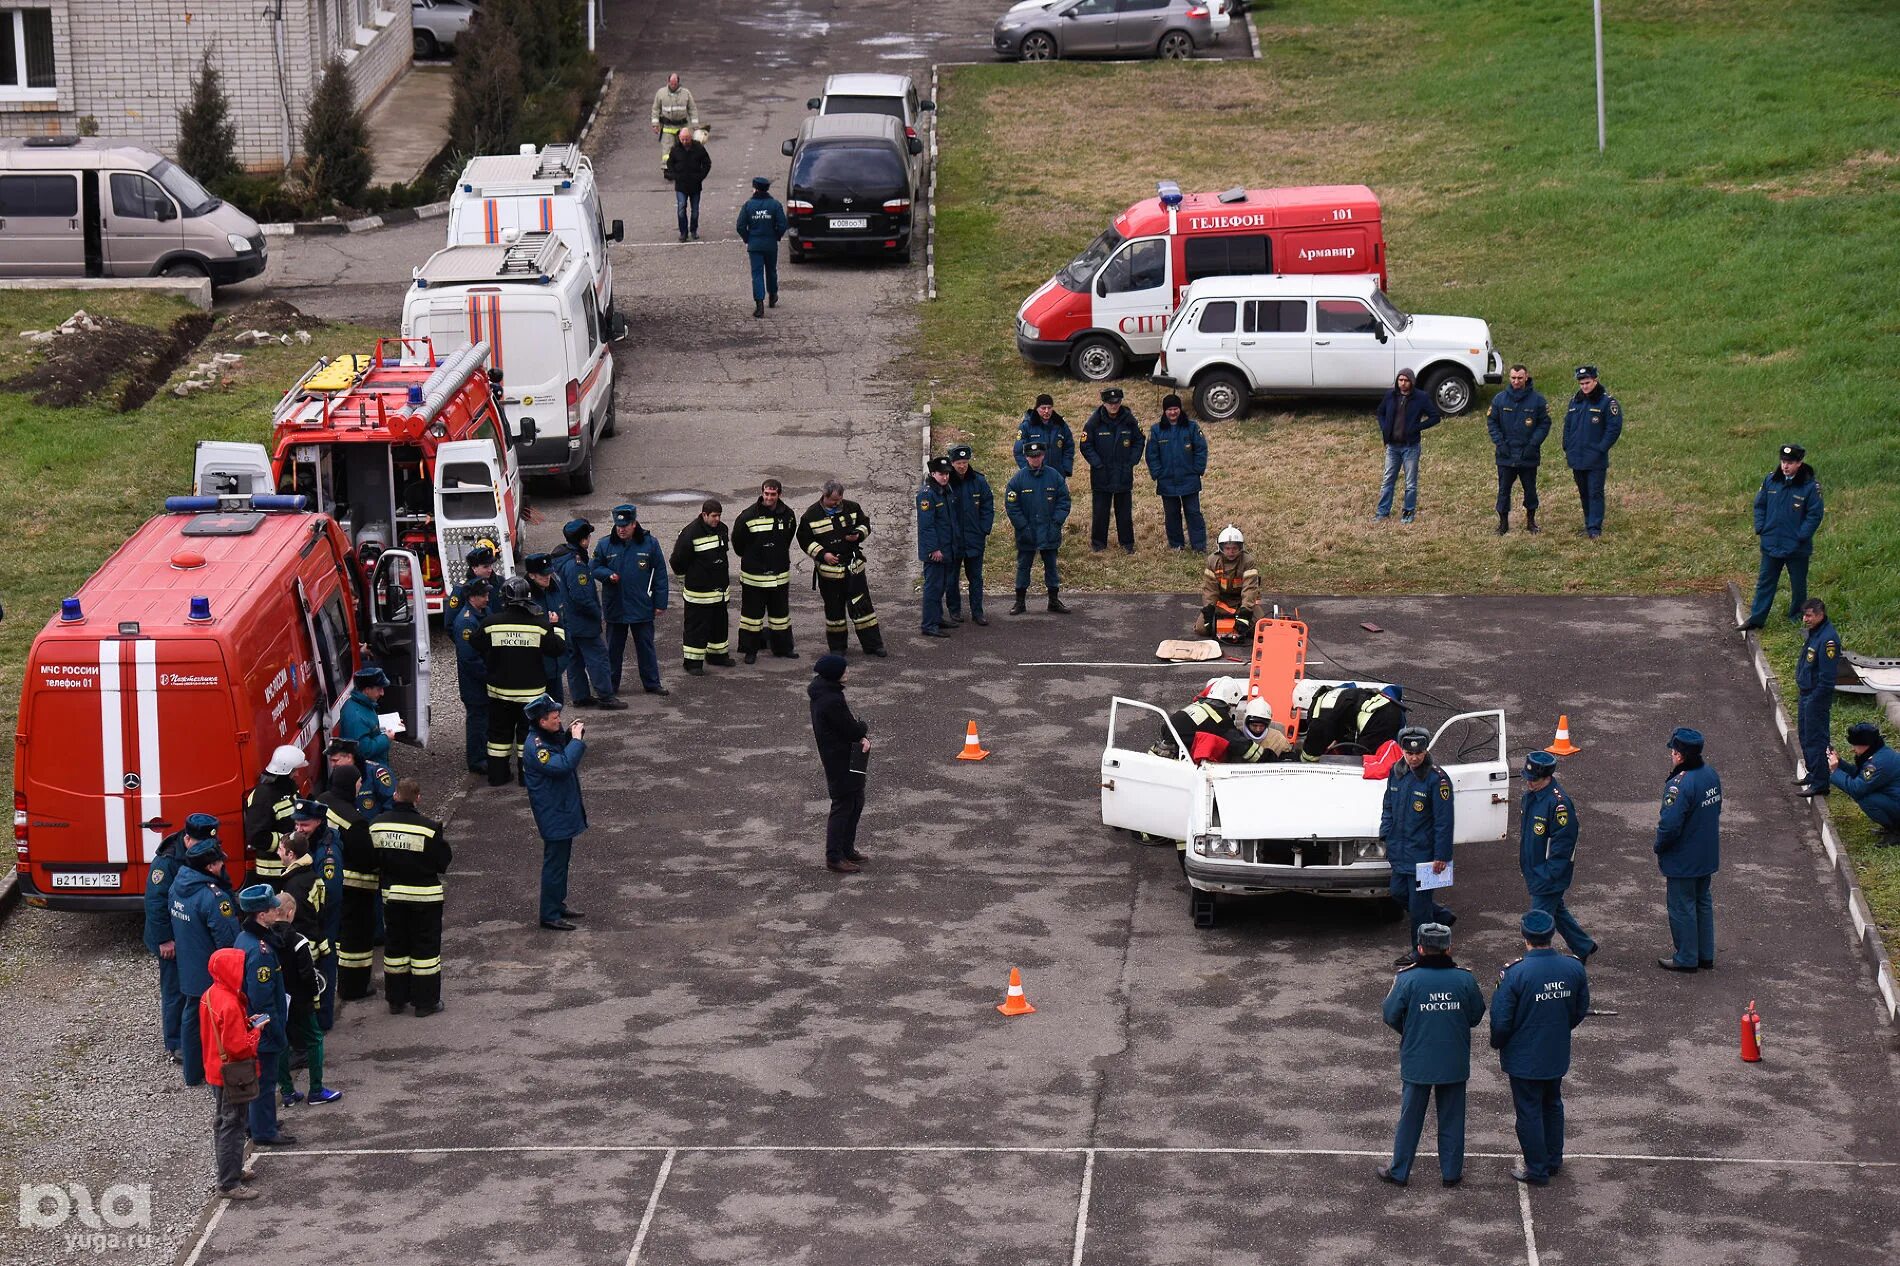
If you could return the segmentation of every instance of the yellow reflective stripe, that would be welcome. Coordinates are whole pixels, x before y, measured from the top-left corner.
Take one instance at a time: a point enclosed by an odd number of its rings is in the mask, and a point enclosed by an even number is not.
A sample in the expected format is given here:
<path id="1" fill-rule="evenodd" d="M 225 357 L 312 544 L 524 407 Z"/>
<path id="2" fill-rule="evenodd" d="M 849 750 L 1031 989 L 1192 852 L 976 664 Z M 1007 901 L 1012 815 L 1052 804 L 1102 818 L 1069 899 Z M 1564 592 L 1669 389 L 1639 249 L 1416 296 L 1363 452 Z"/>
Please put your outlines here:
<path id="1" fill-rule="evenodd" d="M 507 649 L 525 649 L 539 647 L 545 631 L 538 628 L 519 629 L 497 632 L 491 628 L 489 632 L 491 646 Z"/>
<path id="2" fill-rule="evenodd" d="M 773 616 L 768 618 L 768 624 L 771 629 L 776 630 L 789 630 L 791 626 L 790 616 Z"/>
<path id="3" fill-rule="evenodd" d="M 486 687 L 489 697 L 510 701 L 529 702 L 545 693 L 545 686 L 538 687 L 518 688 L 500 687 L 491 683 Z"/>
<path id="4" fill-rule="evenodd" d="M 273 857 L 260 857 L 253 862 L 252 869 L 253 873 L 260 876 L 281 877 L 284 873 L 286 867 L 280 859 Z"/>
<path id="5" fill-rule="evenodd" d="M 538 636 L 544 631 L 539 625 L 524 623 L 491 623 L 484 627 L 491 639 L 497 634 L 503 633 L 512 634 L 532 634 Z"/>
<path id="6" fill-rule="evenodd" d="M 337 954 L 339 968 L 370 968 L 373 964 L 374 956 L 373 952 L 359 952 L 341 951 Z"/>
<path id="7" fill-rule="evenodd" d="M 747 617 L 742 615 L 739 621 L 740 632 L 760 632 L 764 627 L 764 620 L 754 617 Z"/>
<path id="8" fill-rule="evenodd" d="M 702 604 L 724 602 L 728 597 L 728 590 L 699 591 L 701 590 L 683 589 L 684 601 Z"/>
<path id="9" fill-rule="evenodd" d="M 432 885 L 414 885 L 392 884 L 385 887 L 383 891 L 385 900 L 423 901 L 442 901 L 444 897 L 444 888 L 440 883 Z"/>
<path id="10" fill-rule="evenodd" d="M 683 659 L 689 661 L 706 659 L 707 651 L 704 647 L 683 646 Z"/>
<path id="11" fill-rule="evenodd" d="M 441 971 L 441 959 L 439 956 L 431 959 L 411 959 L 411 974 L 418 975 L 439 975 Z"/>
<path id="12" fill-rule="evenodd" d="M 406 958 L 391 958 L 386 956 L 384 960 L 384 967 L 385 975 L 400 974 L 408 974 L 410 960 Z"/>
<path id="13" fill-rule="evenodd" d="M 819 577 L 830 580 L 842 579 L 845 573 L 844 565 L 840 564 L 821 564 L 817 569 Z"/>
<path id="14" fill-rule="evenodd" d="M 721 549 L 724 543 L 717 535 L 698 537 L 693 544 L 696 552 Z"/>
<path id="15" fill-rule="evenodd" d="M 739 575 L 743 584 L 755 587 L 771 588 L 789 585 L 791 573 L 789 571 L 765 574 L 747 572 L 742 569 Z"/>
<path id="16" fill-rule="evenodd" d="M 346 870 L 344 874 L 344 885 L 346 889 L 354 888 L 374 891 L 379 888 L 379 880 L 376 874 L 372 873 L 354 872 Z"/>

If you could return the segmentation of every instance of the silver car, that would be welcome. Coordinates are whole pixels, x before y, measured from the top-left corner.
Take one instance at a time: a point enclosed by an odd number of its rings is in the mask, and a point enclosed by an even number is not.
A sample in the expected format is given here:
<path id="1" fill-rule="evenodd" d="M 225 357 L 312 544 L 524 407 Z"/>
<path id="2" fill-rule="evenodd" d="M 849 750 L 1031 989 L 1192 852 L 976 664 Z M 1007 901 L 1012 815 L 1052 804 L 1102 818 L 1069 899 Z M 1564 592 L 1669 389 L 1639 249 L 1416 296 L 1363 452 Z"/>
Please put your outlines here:
<path id="1" fill-rule="evenodd" d="M 1221 0 L 1059 0 L 1042 7 L 1020 4 L 1004 14 L 995 25 L 993 43 L 998 55 L 1029 61 L 1082 56 L 1154 56 L 1172 59 L 1187 58 L 1214 43 L 1213 9 Z"/>
<path id="2" fill-rule="evenodd" d="M 412 0 L 412 15 L 414 55 L 420 59 L 449 55 L 461 34 L 465 33 L 478 14 L 475 0 Z"/>

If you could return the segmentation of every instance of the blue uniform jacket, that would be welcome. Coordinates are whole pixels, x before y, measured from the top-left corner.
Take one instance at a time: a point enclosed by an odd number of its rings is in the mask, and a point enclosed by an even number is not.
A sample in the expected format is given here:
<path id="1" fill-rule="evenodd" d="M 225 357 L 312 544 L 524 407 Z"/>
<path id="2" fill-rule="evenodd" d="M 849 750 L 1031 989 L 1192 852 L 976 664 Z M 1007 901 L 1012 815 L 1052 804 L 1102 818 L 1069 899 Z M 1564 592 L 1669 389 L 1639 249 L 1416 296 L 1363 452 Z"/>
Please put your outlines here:
<path id="1" fill-rule="evenodd" d="M 1091 489 L 1106 492 L 1133 491 L 1135 471 L 1142 461 L 1146 447 L 1146 437 L 1134 413 L 1125 406 L 1112 418 L 1104 406 L 1098 406 L 1085 422 L 1079 448 L 1090 469 Z"/>
<path id="2" fill-rule="evenodd" d="M 1778 468 L 1764 479 L 1753 505 L 1754 530 L 1759 538 L 1762 551 L 1774 558 L 1806 557 L 1811 554 L 1813 537 L 1821 524 L 1824 513 L 1822 490 L 1811 467 L 1803 462 L 1791 479 L 1784 478 Z"/>
<path id="3" fill-rule="evenodd" d="M 1563 445 L 1568 465 L 1575 470 L 1608 469 L 1609 452 L 1619 438 L 1623 423 L 1620 405 L 1599 383 L 1592 396 L 1577 391 L 1567 406 L 1563 432 Z"/>
<path id="4" fill-rule="evenodd" d="M 1853 798 L 1869 816 L 1890 823 L 1900 822 L 1900 754 L 1883 745 L 1870 751 L 1853 762 L 1851 774 L 1847 761 L 1831 773 L 1830 782 Z"/>
<path id="5" fill-rule="evenodd" d="M 1429 760 L 1415 772 L 1401 761 L 1389 773 L 1383 805 L 1380 832 L 1391 866 L 1407 873 L 1419 863 L 1453 859 L 1454 817 L 1453 787 L 1447 775 Z"/>
<path id="6" fill-rule="evenodd" d="M 1490 1045 L 1499 1052 L 1503 1071 L 1513 1077 L 1543 1080 L 1560 1078 L 1569 1072 L 1572 1030 L 1582 1023 L 1589 1010 L 1589 992 L 1584 964 L 1549 947 L 1538 947 L 1505 968 L 1492 998 Z"/>
<path id="7" fill-rule="evenodd" d="M 788 230 L 788 221 L 783 205 L 776 199 L 766 194 L 756 194 L 741 206 L 736 221 L 736 232 L 745 240 L 748 251 L 776 252 L 778 243 Z"/>
<path id="8" fill-rule="evenodd" d="M 143 940 L 149 950 L 157 954 L 161 945 L 174 940 L 170 917 L 170 891 L 178 872 L 183 867 L 184 835 L 182 830 L 165 837 L 155 852 L 151 870 L 147 875 L 144 896 L 144 923 Z"/>
<path id="9" fill-rule="evenodd" d="M 393 773 L 387 765 L 375 760 L 363 759 L 358 762 L 361 773 L 355 802 L 358 812 L 371 822 L 388 809 L 393 802 L 395 783 Z"/>
<path id="10" fill-rule="evenodd" d="M 1486 1003 L 1473 973 L 1442 955 L 1428 955 L 1416 965 L 1399 971 L 1383 1006 L 1383 1021 L 1401 1034 L 1401 1080 L 1421 1084 L 1459 1083 L 1469 1080 L 1471 1031 L 1485 1014 Z"/>
<path id="11" fill-rule="evenodd" d="M 1577 811 L 1559 782 L 1553 779 L 1544 789 L 1527 793 L 1523 801 L 1520 831 L 1520 865 L 1529 895 L 1534 896 L 1562 895 L 1570 886 L 1579 827 Z"/>
<path id="12" fill-rule="evenodd" d="M 259 1053 L 279 1052 L 288 1048 L 288 995 L 282 967 L 273 938 L 267 933 L 261 933 L 253 921 L 247 920 L 238 934 L 234 946 L 245 954 L 245 985 L 247 1012 L 252 1015 L 263 1014 L 270 1016 L 270 1022 L 257 1031 Z M 262 1087 L 262 1093 L 271 1093 L 272 1087 Z"/>
<path id="13" fill-rule="evenodd" d="M 1423 430 L 1436 426 L 1442 418 L 1425 392 L 1417 388 L 1403 395 L 1395 387 L 1387 390 L 1374 412 L 1385 444 L 1411 445 L 1419 443 Z"/>
<path id="14" fill-rule="evenodd" d="M 341 710 L 336 731 L 338 737 L 355 740 L 358 755 L 366 760 L 383 760 L 389 754 L 391 739 L 381 729 L 377 719 L 377 704 L 359 691 L 353 690 Z"/>
<path id="15" fill-rule="evenodd" d="M 1722 796 L 1719 778 L 1711 767 L 1700 765 L 1679 768 L 1666 782 L 1654 847 L 1662 874 L 1670 878 L 1702 878 L 1719 871 L 1719 828 Z"/>
<path id="16" fill-rule="evenodd" d="M 1018 437 L 1013 446 L 1013 454 L 1019 469 L 1027 469 L 1026 444 L 1030 442 L 1041 442 L 1046 446 L 1045 464 L 1057 470 L 1066 480 L 1073 475 L 1075 451 L 1075 443 L 1072 431 L 1059 412 L 1052 410 L 1049 421 L 1045 423 L 1032 407 L 1019 422 Z"/>
<path id="17" fill-rule="evenodd" d="M 954 491 L 948 486 L 941 487 L 933 480 L 927 478 L 915 497 L 918 517 L 918 559 L 928 562 L 933 551 L 941 551 L 945 563 L 957 557 L 957 535 L 954 504 Z"/>
<path id="18" fill-rule="evenodd" d="M 588 828 L 578 773 L 586 748 L 585 741 L 573 737 L 565 730 L 551 734 L 537 726 L 530 729 L 524 751 L 525 780 L 532 810 L 540 835 L 547 840 L 573 839 Z"/>
<path id="19" fill-rule="evenodd" d="M 601 635 L 603 627 L 600 587 L 592 575 L 590 562 L 585 553 L 571 544 L 564 544 L 550 556 L 567 604 L 563 616 L 563 623 L 570 637 L 591 638 Z"/>
<path id="20" fill-rule="evenodd" d="M 1522 393 L 1508 386 L 1492 397 L 1487 416 L 1487 427 L 1494 446 L 1496 464 L 1503 466 L 1534 467 L 1540 464 L 1541 446 L 1547 437 L 1552 425 L 1545 398 L 1528 379 Z"/>
<path id="21" fill-rule="evenodd" d="M 1058 549 L 1061 543 L 1062 530 L 1070 511 L 1071 503 L 1065 479 L 1045 462 L 1039 472 L 1025 468 L 1013 474 L 1006 488 L 1006 512 L 1015 530 L 1018 552 Z"/>
<path id="22" fill-rule="evenodd" d="M 456 653 L 458 678 L 464 684 L 479 684 L 486 681 L 485 659 L 473 644 L 473 638 L 484 622 L 484 616 L 472 606 L 464 605 L 455 613 L 450 623 L 450 630 Z"/>
<path id="23" fill-rule="evenodd" d="M 533 599 L 550 617 L 550 625 L 560 633 L 564 651 L 559 657 L 542 656 L 548 676 L 553 677 L 561 672 L 563 666 L 571 656 L 572 651 L 567 642 L 568 599 L 559 579 L 556 575 L 551 577 L 551 584 L 547 589 L 535 588 Z"/>
<path id="24" fill-rule="evenodd" d="M 1841 650 L 1839 638 L 1830 621 L 1824 620 L 1809 632 L 1797 663 L 1795 679 L 1799 691 L 1803 696 L 1819 692 L 1832 692 L 1837 685 L 1839 657 Z"/>
<path id="25" fill-rule="evenodd" d="M 190 865 L 180 866 L 171 887 L 170 914 L 181 991 L 190 996 L 200 996 L 210 987 L 209 958 L 214 950 L 234 946 L 239 930 L 235 899 L 230 889 L 211 875 Z"/>
<path id="26" fill-rule="evenodd" d="M 666 610 L 669 604 L 669 582 L 665 558 L 653 534 L 642 528 L 632 538 L 624 541 L 611 532 L 596 545 L 593 554 L 593 575 L 600 588 L 603 619 L 613 623 L 651 623 L 656 612 Z"/>
<path id="27" fill-rule="evenodd" d="M 1208 452 L 1205 438 L 1198 423 L 1184 415 L 1181 422 L 1171 424 L 1164 418 L 1157 422 L 1148 439 L 1146 461 L 1150 474 L 1155 479 L 1157 494 L 1166 497 L 1179 497 L 1199 494 L 1207 464 Z"/>
<path id="28" fill-rule="evenodd" d="M 994 526 L 995 509 L 992 489 L 986 477 L 972 465 L 966 476 L 959 478 L 953 471 L 951 479 L 952 503 L 956 534 L 956 556 L 960 558 L 980 558 L 984 555 L 987 538 Z"/>
<path id="29" fill-rule="evenodd" d="M 341 927 L 344 892 L 342 837 L 333 826 L 325 825 L 316 837 L 311 848 L 312 864 L 323 887 L 323 909 L 319 912 L 322 937 L 329 945 L 323 948 L 333 951 Z"/>

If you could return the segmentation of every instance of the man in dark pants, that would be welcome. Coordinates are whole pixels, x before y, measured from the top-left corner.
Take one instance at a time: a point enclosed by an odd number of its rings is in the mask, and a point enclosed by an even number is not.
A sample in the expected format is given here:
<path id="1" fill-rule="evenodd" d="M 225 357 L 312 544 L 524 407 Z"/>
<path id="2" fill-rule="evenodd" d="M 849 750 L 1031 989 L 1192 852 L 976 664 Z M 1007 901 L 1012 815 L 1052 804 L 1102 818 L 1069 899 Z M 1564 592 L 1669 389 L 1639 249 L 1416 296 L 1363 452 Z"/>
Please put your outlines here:
<path id="1" fill-rule="evenodd" d="M 1575 851 L 1580 825 L 1577 807 L 1555 777 L 1557 758 L 1546 751 L 1533 751 L 1528 755 L 1522 773 L 1527 785 L 1520 820 L 1520 866 L 1533 908 L 1549 915 L 1577 960 L 1586 961 L 1598 948 L 1567 909 L 1564 898 L 1573 877 Z"/>
<path id="2" fill-rule="evenodd" d="M 474 644 L 475 634 L 485 625 L 490 597 L 487 581 L 473 579 L 461 588 L 462 604 L 449 621 L 449 631 L 455 646 L 458 694 L 465 711 L 465 764 L 469 772 L 486 774 L 488 768 L 486 755 L 487 711 L 486 671 L 483 657 Z"/>
<path id="3" fill-rule="evenodd" d="M 697 240 L 702 188 L 711 170 L 710 154 L 691 128 L 680 127 L 665 164 L 665 178 L 674 183 L 679 241 Z"/>
<path id="4" fill-rule="evenodd" d="M 216 838 L 219 821 L 209 814 L 190 813 L 182 830 L 164 838 L 155 852 L 144 893 L 144 943 L 158 960 L 161 1004 L 161 1031 L 164 1048 L 175 1063 L 181 1061 L 185 998 L 180 986 L 175 940 L 170 915 L 170 889 L 191 845 Z"/>
<path id="5" fill-rule="evenodd" d="M 1429 862 L 1433 874 L 1442 874 L 1453 859 L 1454 819 L 1453 787 L 1447 775 L 1430 760 L 1428 730 L 1410 725 L 1396 735 L 1403 757 L 1388 775 L 1380 828 L 1391 870 L 1389 889 L 1391 899 L 1407 909 L 1410 920 L 1409 944 L 1416 945 L 1425 924 L 1454 924 L 1457 915 L 1436 902 L 1433 890 L 1419 888 L 1416 867 Z M 1410 951 L 1394 960 L 1401 968 L 1415 961 Z"/>
<path id="6" fill-rule="evenodd" d="M 930 458 L 925 482 L 916 494 L 918 525 L 917 551 L 922 573 L 921 616 L 920 632 L 923 637 L 948 638 L 942 626 L 947 623 L 955 627 L 961 620 L 946 619 L 943 612 L 944 596 L 955 565 L 956 525 L 950 490 L 950 463 L 944 458 Z"/>
<path id="7" fill-rule="evenodd" d="M 1715 944 L 1711 878 L 1719 868 L 1719 841 L 1722 794 L 1717 772 L 1704 763 L 1702 733 L 1683 726 L 1674 731 L 1669 742 L 1673 770 L 1666 781 L 1654 848 L 1666 884 L 1666 905 L 1675 954 L 1658 960 L 1659 968 L 1686 973 L 1714 968 Z"/>
<path id="8" fill-rule="evenodd" d="M 846 700 L 842 683 L 848 664 L 843 655 L 827 654 L 816 661 L 814 678 L 808 686 L 812 726 L 831 801 L 826 833 L 826 867 L 838 873 L 856 873 L 867 858 L 856 850 L 856 831 L 864 807 L 866 770 L 871 747 L 866 724 L 854 716 Z"/>
<path id="9" fill-rule="evenodd" d="M 850 632 L 855 629 L 863 652 L 878 657 L 887 656 L 869 588 L 863 545 L 872 529 L 867 515 L 859 504 L 844 497 L 845 486 L 835 479 L 825 482 L 820 499 L 807 509 L 797 525 L 796 541 L 816 564 L 814 581 L 823 601 L 828 648 L 839 655 L 848 649 Z"/>
<path id="10" fill-rule="evenodd" d="M 1063 528 L 1072 504 L 1065 480 L 1046 460 L 1045 445 L 1033 440 L 1025 446 L 1026 467 L 1013 474 L 1006 488 L 1005 507 L 1015 533 L 1016 544 L 1015 601 L 1009 614 L 1024 614 L 1032 567 L 1038 555 L 1041 559 L 1050 612 L 1067 614 L 1070 609 L 1060 601 L 1060 574 L 1058 560 Z"/>
<path id="11" fill-rule="evenodd" d="M 567 601 L 564 629 L 571 657 L 567 669 L 567 686 L 576 706 L 622 711 L 627 706 L 617 695 L 603 634 L 602 585 L 594 578 L 590 556 L 591 523 L 584 519 L 569 520 L 563 528 L 564 544 L 550 555 Z"/>
<path id="12" fill-rule="evenodd" d="M 1451 961 L 1451 928 L 1439 923 L 1427 923 L 1418 929 L 1415 960 L 1399 971 L 1381 1010 L 1385 1024 L 1401 1034 L 1401 1112 L 1395 1132 L 1392 1162 L 1376 1169 L 1381 1181 L 1406 1186 L 1429 1102 L 1437 1097 L 1437 1136 L 1441 1181 L 1447 1187 L 1460 1183 L 1464 1156 L 1466 1091 L 1470 1067 L 1470 1035 L 1487 1008 L 1482 992 L 1471 972 Z"/>
<path id="13" fill-rule="evenodd" d="M 773 657 L 797 658 L 789 613 L 789 600 L 791 569 L 789 555 L 797 529 L 797 517 L 782 498 L 782 483 L 776 478 L 768 478 L 761 483 L 759 497 L 733 523 L 730 534 L 731 548 L 740 561 L 741 605 L 738 648 L 748 665 L 756 662 L 759 650 L 769 647 Z"/>
<path id="14" fill-rule="evenodd" d="M 1536 514 L 1539 503 L 1536 479 L 1543 444 L 1552 425 L 1545 397 L 1535 390 L 1527 367 L 1520 363 L 1509 367 L 1509 385 L 1491 398 L 1487 418 L 1488 433 L 1494 446 L 1498 487 L 1495 508 L 1498 518 L 1497 535 L 1508 533 L 1513 484 L 1522 482 L 1527 532 L 1538 533 Z"/>
<path id="15" fill-rule="evenodd" d="M 945 600 L 948 615 L 960 621 L 962 610 L 961 588 L 967 578 L 971 618 L 977 626 L 987 626 L 988 621 L 984 613 L 982 567 L 988 538 L 994 527 L 994 497 L 988 479 L 972 465 L 973 449 L 968 443 L 951 446 L 948 454 L 952 469 L 951 491 L 955 517 L 957 547 Z"/>
<path id="16" fill-rule="evenodd" d="M 1092 553 L 1106 550 L 1110 514 L 1114 517 L 1118 542 L 1126 553 L 1135 552 L 1132 512 L 1132 491 L 1134 472 L 1145 452 L 1146 437 L 1134 413 L 1123 405 L 1124 392 L 1113 386 L 1100 392 L 1101 402 L 1085 422 L 1078 447 L 1090 470 L 1092 505 L 1090 529 L 1090 546 Z"/>
<path id="17" fill-rule="evenodd" d="M 1757 630 L 1764 626 L 1772 607 L 1782 571 L 1787 570 L 1791 587 L 1789 618 L 1798 618 L 1805 601 L 1812 542 L 1825 513 L 1822 491 L 1813 469 L 1805 463 L 1805 449 L 1798 444 L 1782 445 L 1777 469 L 1765 477 L 1753 504 L 1754 530 L 1759 539 L 1760 563 L 1750 612 L 1738 631 Z"/>
<path id="18" fill-rule="evenodd" d="M 1048 462 L 1066 481 L 1072 478 L 1075 446 L 1073 434 L 1065 419 L 1055 408 L 1053 398 L 1049 393 L 1039 393 L 1033 406 L 1026 410 L 1019 422 L 1018 435 L 1012 447 L 1012 454 L 1019 470 L 1028 466 L 1026 450 L 1028 443 L 1038 442 L 1043 444 Z"/>
<path id="19" fill-rule="evenodd" d="M 353 763 L 354 745 L 348 740 L 333 740 L 329 749 L 328 787 L 315 798 L 326 810 L 329 823 L 340 841 L 342 860 L 342 894 L 335 948 L 337 1001 L 368 998 L 379 920 L 380 882 L 368 818 L 358 808 L 358 786 L 361 775 Z"/>
<path id="20" fill-rule="evenodd" d="M 1146 462 L 1163 504 L 1165 533 L 1169 549 L 1179 551 L 1190 547 L 1197 553 L 1207 553 L 1206 524 L 1200 505 L 1200 495 L 1208 458 L 1208 445 L 1199 424 L 1185 413 L 1179 396 L 1171 393 L 1163 398 L 1161 415 L 1147 442 Z"/>
<path id="21" fill-rule="evenodd" d="M 545 659 L 559 657 L 565 648 L 560 634 L 532 602 L 530 582 L 519 576 L 503 581 L 501 609 L 476 633 L 473 643 L 485 659 L 489 715 L 486 749 L 489 787 L 506 785 L 513 775 L 511 764 L 522 751 L 527 725 L 523 712 L 524 705 L 546 692 Z"/>
<path id="22" fill-rule="evenodd" d="M 1810 798 L 1827 794 L 1831 785 L 1827 757 L 1831 732 L 1831 711 L 1838 675 L 1839 660 L 1843 649 L 1821 599 L 1813 598 L 1804 601 L 1800 615 L 1808 634 L 1796 665 L 1795 679 L 1798 692 L 1798 737 L 1805 767 L 1800 795 Z"/>
<path id="23" fill-rule="evenodd" d="M 654 620 L 668 608 L 669 588 L 666 561 L 655 538 L 638 522 L 636 506 L 624 503 L 613 508 L 613 530 L 594 548 L 592 573 L 600 588 L 603 617 L 610 626 L 607 649 L 613 694 L 620 695 L 625 651 L 630 639 L 635 645 L 640 680 L 646 693 L 664 696 L 670 693 L 661 683 L 654 637 Z"/>
<path id="24" fill-rule="evenodd" d="M 1861 720 L 1847 728 L 1846 739 L 1855 758 L 1850 768 L 1845 768 L 1837 753 L 1830 748 L 1827 757 L 1831 783 L 1849 795 L 1875 826 L 1875 846 L 1886 847 L 1900 844 L 1900 755 L 1887 747 L 1879 727 L 1873 723 Z"/>
<path id="25" fill-rule="evenodd" d="M 442 877 L 452 863 L 452 853 L 442 823 L 422 814 L 418 807 L 420 787 L 414 778 L 400 780 L 393 806 L 369 827 L 386 908 L 385 993 L 390 1012 L 396 1014 L 413 1002 L 416 1017 L 426 1017 L 441 1010 L 442 935 L 445 894 Z"/>
<path id="26" fill-rule="evenodd" d="M 730 654 L 728 530 L 722 522 L 723 506 L 715 497 L 705 499 L 700 513 L 680 532 L 670 558 L 671 567 L 680 580 L 684 606 L 682 637 L 683 668 L 688 675 L 704 675 L 706 664 L 730 668 L 737 664 Z"/>
<path id="27" fill-rule="evenodd" d="M 280 1128 L 277 1109 L 278 1062 L 288 1056 L 288 995 L 277 948 L 276 924 L 289 920 L 288 905 L 268 883 L 258 883 L 245 887 L 238 895 L 238 904 L 245 917 L 233 946 L 245 955 L 245 991 L 249 1013 L 269 1016 L 268 1023 L 260 1029 L 258 1050 L 259 1094 L 248 1106 L 249 1129 L 252 1142 L 261 1146 L 295 1146 L 298 1139 Z"/>
<path id="28" fill-rule="evenodd" d="M 538 911 L 540 927 L 550 930 L 575 931 L 572 920 L 583 915 L 566 904 L 572 844 L 588 827 L 578 770 L 587 749 L 584 740 L 585 724 L 579 720 L 563 729 L 560 705 L 545 695 L 528 705 L 530 728 L 526 761 L 530 806 L 544 847 Z"/>
<path id="29" fill-rule="evenodd" d="M 752 179 L 753 196 L 739 209 L 735 231 L 746 243 L 752 278 L 752 291 L 755 302 L 754 318 L 763 318 L 767 300 L 776 308 L 779 294 L 777 268 L 779 243 L 788 230 L 789 225 L 783 205 L 769 194 L 770 178 L 759 176 Z"/>
<path id="30" fill-rule="evenodd" d="M 1623 420 L 1619 402 L 1601 386 L 1595 365 L 1583 365 L 1576 369 L 1577 392 L 1568 404 L 1563 431 L 1563 446 L 1580 498 L 1584 522 L 1580 533 L 1594 540 L 1602 535 L 1605 510 L 1605 490 L 1610 451 L 1620 436 Z"/>
<path id="31" fill-rule="evenodd" d="M 199 1002 L 211 983 L 209 960 L 215 950 L 234 947 L 239 930 L 235 896 L 228 881 L 222 844 L 215 834 L 187 847 L 183 864 L 176 872 L 170 888 L 170 921 L 184 1009 L 181 1018 L 181 1056 L 183 1081 L 186 1086 L 200 1085 L 205 1080 L 199 1022 Z"/>
<path id="32" fill-rule="evenodd" d="M 1558 954 L 1550 945 L 1557 924 L 1547 911 L 1531 910 L 1519 920 L 1527 954 L 1504 967 L 1492 1000 L 1490 1045 L 1500 1052 L 1501 1067 L 1510 1080 L 1522 1160 L 1511 1172 L 1515 1180 L 1535 1186 L 1544 1186 L 1563 1165 L 1565 1122 L 1561 1083 L 1571 1063 L 1571 1033 L 1589 1013 L 1589 994 L 1586 971 L 1581 960 Z"/>

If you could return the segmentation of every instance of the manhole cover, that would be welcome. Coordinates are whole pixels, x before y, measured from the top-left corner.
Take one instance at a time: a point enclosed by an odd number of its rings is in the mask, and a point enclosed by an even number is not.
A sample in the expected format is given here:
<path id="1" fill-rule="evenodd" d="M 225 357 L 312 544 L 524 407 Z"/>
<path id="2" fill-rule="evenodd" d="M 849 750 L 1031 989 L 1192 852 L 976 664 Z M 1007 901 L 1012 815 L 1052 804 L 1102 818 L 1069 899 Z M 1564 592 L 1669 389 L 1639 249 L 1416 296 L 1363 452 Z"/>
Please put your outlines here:
<path id="1" fill-rule="evenodd" d="M 647 502 L 665 504 L 669 503 L 702 502 L 713 494 L 704 491 L 690 490 L 668 490 L 642 494 L 637 498 Z"/>

